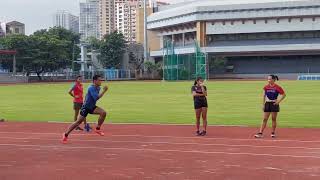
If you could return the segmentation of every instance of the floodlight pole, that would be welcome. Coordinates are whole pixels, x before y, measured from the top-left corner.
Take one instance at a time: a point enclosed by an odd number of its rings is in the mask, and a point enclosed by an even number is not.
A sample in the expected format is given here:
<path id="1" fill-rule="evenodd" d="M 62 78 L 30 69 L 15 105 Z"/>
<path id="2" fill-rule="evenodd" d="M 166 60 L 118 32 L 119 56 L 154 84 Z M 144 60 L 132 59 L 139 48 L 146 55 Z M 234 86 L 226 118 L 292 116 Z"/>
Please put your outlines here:
<path id="1" fill-rule="evenodd" d="M 15 77 L 16 73 L 16 56 L 14 53 L 13 58 L 13 74 Z"/>

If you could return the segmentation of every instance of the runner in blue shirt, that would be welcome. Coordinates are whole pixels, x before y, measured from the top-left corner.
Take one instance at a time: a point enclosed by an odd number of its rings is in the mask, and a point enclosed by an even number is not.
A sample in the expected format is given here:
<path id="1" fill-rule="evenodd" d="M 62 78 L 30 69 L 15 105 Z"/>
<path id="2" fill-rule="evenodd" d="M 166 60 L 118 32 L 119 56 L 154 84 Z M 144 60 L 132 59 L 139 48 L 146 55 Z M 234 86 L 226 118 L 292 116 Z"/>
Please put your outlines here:
<path id="1" fill-rule="evenodd" d="M 67 143 L 68 135 L 85 120 L 88 114 L 94 114 L 99 115 L 98 124 L 95 130 L 96 133 L 102 136 L 104 136 L 104 134 L 102 130 L 101 131 L 101 126 L 103 123 L 105 119 L 107 114 L 106 111 L 96 105 L 96 102 L 107 92 L 108 88 L 107 86 L 104 86 L 102 91 L 100 94 L 100 89 L 101 83 L 103 80 L 101 76 L 96 74 L 93 78 L 93 83 L 88 89 L 84 104 L 81 108 L 80 113 L 77 119 L 77 121 L 72 124 L 67 131 L 63 134 L 62 143 Z"/>

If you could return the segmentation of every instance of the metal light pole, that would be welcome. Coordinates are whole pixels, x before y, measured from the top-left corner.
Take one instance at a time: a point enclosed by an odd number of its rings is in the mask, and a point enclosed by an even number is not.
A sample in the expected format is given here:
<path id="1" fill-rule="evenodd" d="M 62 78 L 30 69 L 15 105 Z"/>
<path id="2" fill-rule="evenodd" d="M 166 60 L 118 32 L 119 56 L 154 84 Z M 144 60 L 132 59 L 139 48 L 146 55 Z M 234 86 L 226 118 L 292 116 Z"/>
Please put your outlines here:
<path id="1" fill-rule="evenodd" d="M 74 66 L 75 58 L 74 60 L 75 56 L 74 54 L 75 50 L 75 46 L 74 48 L 75 44 L 75 41 L 73 41 L 73 45 L 72 56 L 72 75 L 74 75 Z"/>
<path id="2" fill-rule="evenodd" d="M 144 0 L 144 60 L 146 61 L 150 60 L 148 58 L 148 42 L 147 37 L 148 39 L 147 34 L 147 0 Z"/>

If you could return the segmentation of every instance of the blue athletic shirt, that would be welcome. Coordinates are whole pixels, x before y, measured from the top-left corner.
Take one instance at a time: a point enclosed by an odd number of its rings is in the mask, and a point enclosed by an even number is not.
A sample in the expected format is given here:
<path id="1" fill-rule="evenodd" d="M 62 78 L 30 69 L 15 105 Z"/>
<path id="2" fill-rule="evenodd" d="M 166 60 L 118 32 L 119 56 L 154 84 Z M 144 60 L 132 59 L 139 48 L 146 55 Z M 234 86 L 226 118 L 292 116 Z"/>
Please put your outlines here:
<path id="1" fill-rule="evenodd" d="M 93 85 L 91 85 L 88 89 L 87 94 L 85 98 L 84 107 L 92 110 L 96 107 L 96 102 L 98 101 L 99 97 L 100 87 L 97 87 Z"/>

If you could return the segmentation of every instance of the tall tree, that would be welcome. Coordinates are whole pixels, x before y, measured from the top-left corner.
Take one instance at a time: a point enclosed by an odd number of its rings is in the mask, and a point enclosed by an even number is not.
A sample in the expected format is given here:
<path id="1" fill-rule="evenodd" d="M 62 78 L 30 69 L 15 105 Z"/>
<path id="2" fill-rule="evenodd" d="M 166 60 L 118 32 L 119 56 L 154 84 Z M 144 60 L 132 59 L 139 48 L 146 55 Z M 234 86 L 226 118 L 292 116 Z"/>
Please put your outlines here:
<path id="1" fill-rule="evenodd" d="M 101 49 L 100 47 L 101 55 L 101 61 L 106 68 L 120 68 L 121 64 L 121 61 L 123 57 L 124 51 L 125 53 L 126 42 L 122 33 L 114 32 L 110 34 L 104 37 L 104 38 L 101 42 Z"/>
<path id="2" fill-rule="evenodd" d="M 129 63 L 132 68 L 134 68 L 134 70 L 139 70 L 143 68 L 144 59 L 143 56 L 143 45 L 139 44 L 129 44 L 127 50 L 129 54 L 128 53 L 129 59 Z"/>
<path id="3" fill-rule="evenodd" d="M 24 35 L 11 35 L 3 38 L 0 38 L 0 44 L 2 45 L 4 49 L 12 50 L 16 50 L 17 52 L 16 58 L 17 62 L 18 71 L 22 71 L 23 70 L 25 65 L 27 65 L 33 58 L 32 47 L 32 42 L 30 38 L 28 36 Z"/>
<path id="4" fill-rule="evenodd" d="M 88 39 L 91 49 L 96 50 L 100 50 L 101 45 L 101 41 L 98 39 L 94 37 L 89 37 L 89 39 Z"/>
<path id="5" fill-rule="evenodd" d="M 72 32 L 68 30 L 61 28 L 51 28 L 48 30 L 40 30 L 29 36 L 21 35 L 11 35 L 4 38 L 0 39 L 0 44 L 7 49 L 17 50 L 17 62 L 18 70 L 24 70 L 28 74 L 31 72 L 36 72 L 38 76 L 40 80 L 41 78 L 40 74 L 45 71 L 48 72 L 66 68 L 71 66 L 73 57 L 77 57 L 80 52 L 80 48 L 75 45 L 79 42 L 79 35 Z"/>

